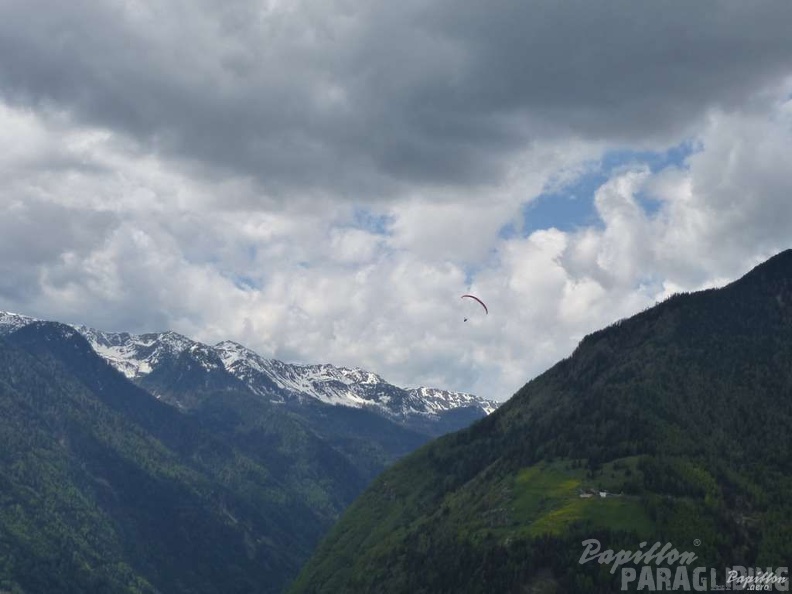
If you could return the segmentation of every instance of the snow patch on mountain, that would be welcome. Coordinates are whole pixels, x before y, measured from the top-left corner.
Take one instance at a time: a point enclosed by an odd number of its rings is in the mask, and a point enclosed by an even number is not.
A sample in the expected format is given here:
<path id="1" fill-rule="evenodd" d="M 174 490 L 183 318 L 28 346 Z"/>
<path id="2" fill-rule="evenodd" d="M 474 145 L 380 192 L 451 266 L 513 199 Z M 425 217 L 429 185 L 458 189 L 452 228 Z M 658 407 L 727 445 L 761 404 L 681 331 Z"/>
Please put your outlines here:
<path id="1" fill-rule="evenodd" d="M 9 312 L 0 311 L 0 336 L 10 333 L 26 325 L 39 320 L 31 317 Z"/>
<path id="2" fill-rule="evenodd" d="M 497 408 L 498 404 L 468 393 L 449 391 L 435 388 L 423 387 L 408 389 L 410 393 L 415 394 L 425 402 L 433 412 L 440 412 L 462 407 L 468 407 L 472 406 L 479 407 L 487 414 L 491 414 Z"/>
<path id="3" fill-rule="evenodd" d="M 175 332 L 151 333 L 136 335 L 125 333 L 112 333 L 99 331 L 85 326 L 74 326 L 88 340 L 96 352 L 127 377 L 134 380 L 148 374 L 159 364 L 167 358 L 177 356 L 184 351 L 194 347 L 205 346 Z"/>

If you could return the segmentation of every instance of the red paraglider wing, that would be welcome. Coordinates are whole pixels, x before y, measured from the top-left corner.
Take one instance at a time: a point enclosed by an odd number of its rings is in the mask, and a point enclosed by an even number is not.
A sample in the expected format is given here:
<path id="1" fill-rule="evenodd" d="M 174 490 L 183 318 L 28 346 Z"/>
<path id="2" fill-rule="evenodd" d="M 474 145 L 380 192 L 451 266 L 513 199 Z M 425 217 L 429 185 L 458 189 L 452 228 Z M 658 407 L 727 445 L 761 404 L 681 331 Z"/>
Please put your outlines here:
<path id="1" fill-rule="evenodd" d="M 477 297 L 473 295 L 466 294 L 461 297 L 462 298 L 469 298 L 473 299 L 479 303 L 484 309 L 486 313 L 487 315 L 488 313 L 488 309 L 485 303 L 482 301 Z"/>

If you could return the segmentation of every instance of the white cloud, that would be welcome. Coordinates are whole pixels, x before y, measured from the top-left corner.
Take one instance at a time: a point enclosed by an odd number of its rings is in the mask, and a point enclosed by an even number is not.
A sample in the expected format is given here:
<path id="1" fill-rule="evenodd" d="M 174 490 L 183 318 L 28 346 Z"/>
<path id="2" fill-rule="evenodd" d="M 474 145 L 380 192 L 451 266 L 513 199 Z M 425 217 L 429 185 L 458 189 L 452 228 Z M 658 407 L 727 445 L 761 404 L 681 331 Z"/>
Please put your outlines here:
<path id="1" fill-rule="evenodd" d="M 333 259 L 341 263 L 354 264 L 363 264 L 372 261 L 382 249 L 384 240 L 380 235 L 366 230 L 354 228 L 334 228 L 330 230 L 329 247 Z"/>

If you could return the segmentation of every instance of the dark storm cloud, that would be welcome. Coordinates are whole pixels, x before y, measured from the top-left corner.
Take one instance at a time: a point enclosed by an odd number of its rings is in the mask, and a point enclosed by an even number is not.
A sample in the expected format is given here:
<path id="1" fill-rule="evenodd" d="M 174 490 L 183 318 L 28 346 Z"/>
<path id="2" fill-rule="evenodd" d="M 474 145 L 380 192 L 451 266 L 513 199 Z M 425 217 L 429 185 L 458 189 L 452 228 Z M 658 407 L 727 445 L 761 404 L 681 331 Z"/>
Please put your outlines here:
<path id="1" fill-rule="evenodd" d="M 9 103 L 66 111 L 82 122 L 109 127 L 139 140 L 145 149 L 185 158 L 207 173 L 250 176 L 271 191 L 312 190 L 368 198 L 418 184 L 472 184 L 496 181 L 505 159 L 536 141 L 572 136 L 616 142 L 649 142 L 680 132 L 712 106 L 731 108 L 790 73 L 792 61 L 792 4 L 785 2 L 563 2 L 461 1 L 357 2 L 351 1 L 293 2 L 267 12 L 262 2 L 146 2 L 6 0 L 0 6 L 0 91 Z"/>
<path id="2" fill-rule="evenodd" d="M 792 5 L 780 2 L 741 3 L 737 2 L 590 2 L 580 1 L 515 3 L 498 0 L 486 4 L 469 2 L 461 10 L 452 11 L 452 2 L 436 18 L 436 26 L 451 38 L 469 41 L 470 64 L 461 102 L 475 112 L 519 112 L 548 122 L 548 127 L 564 128 L 590 137 L 609 139 L 638 139 L 683 126 L 708 106 L 730 107 L 745 100 L 747 95 L 789 73 L 792 45 L 784 24 L 792 15 Z"/>

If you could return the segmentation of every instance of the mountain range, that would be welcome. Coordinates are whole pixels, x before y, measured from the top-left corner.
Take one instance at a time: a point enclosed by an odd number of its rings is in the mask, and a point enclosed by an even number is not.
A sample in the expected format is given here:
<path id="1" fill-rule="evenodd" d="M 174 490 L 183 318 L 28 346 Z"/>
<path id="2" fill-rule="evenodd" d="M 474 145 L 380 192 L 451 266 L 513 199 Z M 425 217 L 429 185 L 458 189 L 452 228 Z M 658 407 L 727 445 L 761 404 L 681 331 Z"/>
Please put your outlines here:
<path id="1" fill-rule="evenodd" d="M 108 333 L 3 312 L 0 321 L 0 592 L 98 592 L 179 593 L 282 592 L 339 515 L 380 471 L 434 436 L 484 417 L 495 405 L 470 395 L 423 388 L 408 391 L 389 384 L 373 373 L 324 365 L 293 365 L 263 358 L 236 343 L 224 342 L 211 347 L 171 332 L 140 335 Z"/>
<path id="2" fill-rule="evenodd" d="M 585 337 L 571 355 L 525 385 L 503 406 L 471 427 L 440 438 L 403 459 L 378 476 L 335 525 L 289 591 L 293 594 L 484 593 L 606 593 L 620 591 L 715 591 L 726 588 L 726 567 L 772 572 L 788 581 L 792 542 L 792 251 L 785 251 L 723 288 L 673 296 L 646 311 Z M 629 563 L 623 568 L 614 567 L 615 552 L 651 551 L 652 544 L 696 557 L 683 563 L 678 558 Z M 592 560 L 584 555 L 587 543 L 603 554 Z"/>
<path id="3" fill-rule="evenodd" d="M 499 404 L 471 394 L 424 387 L 404 389 L 388 383 L 378 375 L 358 368 L 352 369 L 325 364 L 307 365 L 292 364 L 262 357 L 253 351 L 233 341 L 222 341 L 212 347 L 171 331 L 142 334 L 104 332 L 84 326 L 74 325 L 75 329 L 87 339 L 96 353 L 131 380 L 143 386 L 161 383 L 147 378 L 162 375 L 164 369 L 179 364 L 201 376 L 199 388 L 238 387 L 238 381 L 252 392 L 272 402 L 303 401 L 313 399 L 322 403 L 370 410 L 407 425 L 415 424 L 433 433 L 441 434 L 447 431 L 446 425 L 453 427 L 454 421 L 444 424 L 444 416 L 453 411 L 451 418 L 458 418 L 461 410 L 466 409 L 468 419 L 480 418 L 496 409 Z M 0 311 L 0 336 L 39 320 L 28 316 Z M 168 389 L 151 388 L 154 394 L 180 407 L 188 407 L 189 403 L 178 400 Z M 434 431 L 430 430 L 432 421 L 444 428 Z M 182 384 L 186 378 L 180 377 L 177 382 Z"/>

